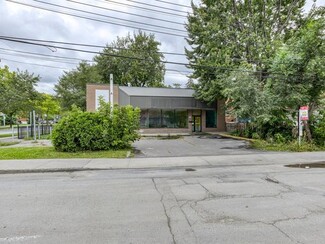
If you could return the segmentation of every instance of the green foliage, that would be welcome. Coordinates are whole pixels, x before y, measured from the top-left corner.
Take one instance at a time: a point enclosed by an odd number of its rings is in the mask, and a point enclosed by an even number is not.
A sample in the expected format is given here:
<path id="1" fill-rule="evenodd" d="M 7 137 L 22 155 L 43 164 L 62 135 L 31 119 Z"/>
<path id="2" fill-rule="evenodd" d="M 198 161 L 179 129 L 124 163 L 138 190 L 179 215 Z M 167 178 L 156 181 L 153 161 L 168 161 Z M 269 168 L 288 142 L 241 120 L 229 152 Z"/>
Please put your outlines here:
<path id="1" fill-rule="evenodd" d="M 325 110 L 322 110 L 317 116 L 313 117 L 312 118 L 312 124 L 311 128 L 313 133 L 315 143 L 321 146 L 325 146 Z"/>
<path id="2" fill-rule="evenodd" d="M 252 139 L 261 139 L 259 134 L 255 132 L 253 133 L 252 134 Z"/>
<path id="3" fill-rule="evenodd" d="M 89 150 L 93 151 L 100 150 L 113 150 L 126 148 L 130 147 L 130 143 L 136 140 L 139 136 L 137 132 L 139 128 L 139 121 L 140 111 L 138 108 L 134 109 L 133 107 L 129 106 L 122 107 L 116 106 L 113 108 L 113 112 L 111 115 L 110 105 L 103 102 L 101 102 L 101 106 L 98 112 L 83 112 L 77 109 L 73 109 L 73 111 L 61 119 L 54 129 L 52 135 L 52 142 L 56 150 L 72 152 Z"/>
<path id="4" fill-rule="evenodd" d="M 293 138 L 292 132 L 294 127 L 294 122 L 285 116 L 275 115 L 274 116 L 270 116 L 266 119 L 259 119 L 254 122 L 248 123 L 243 127 L 235 131 L 234 134 L 243 137 L 257 139 L 265 139 L 270 141 L 283 142 L 292 140 Z"/>
<path id="5" fill-rule="evenodd" d="M 33 108 L 34 102 L 38 97 L 39 93 L 35 89 L 35 87 L 39 81 L 40 77 L 33 74 L 31 74 L 27 71 L 23 71 L 11 72 L 8 67 L 0 68 L 0 111 L 5 114 L 6 114 L 12 124 L 14 116 L 20 113 L 25 113 L 29 111 Z"/>
<path id="6" fill-rule="evenodd" d="M 139 31 L 138 33 L 134 33 L 132 37 L 130 34 L 123 38 L 118 37 L 116 41 L 113 42 L 104 49 L 102 53 L 95 57 L 94 60 L 97 64 L 99 72 L 103 77 L 106 83 L 108 83 L 110 74 L 114 75 L 114 84 L 127 85 L 129 82 L 132 86 L 141 87 L 145 86 L 150 87 L 162 87 L 164 82 L 165 66 L 161 61 L 164 57 L 162 53 L 159 52 L 159 48 L 160 43 L 156 41 L 154 35 L 147 35 L 146 33 Z"/>
<path id="7" fill-rule="evenodd" d="M 35 109 L 37 114 L 39 114 L 42 119 L 45 118 L 46 120 L 51 119 L 53 119 L 55 115 L 59 115 L 60 111 L 60 105 L 58 99 L 52 95 L 43 93 L 40 93 L 39 98 L 39 99 L 35 101 Z"/>
<path id="8" fill-rule="evenodd" d="M 324 58 L 325 54 L 325 45 L 324 40 L 325 22 L 324 18 L 317 20 L 308 20 L 304 26 L 291 38 L 282 47 L 277 53 L 273 61 L 271 72 L 282 75 L 276 75 L 268 81 L 267 88 L 277 95 L 277 99 L 281 106 L 292 110 L 296 110 L 298 106 L 305 105 L 309 105 L 311 112 L 317 108 L 320 102 L 321 97 L 325 90 L 325 75 L 324 71 L 325 67 L 325 62 Z"/>
<path id="9" fill-rule="evenodd" d="M 193 49 L 186 51 L 191 67 L 194 71 L 192 78 L 196 78 L 199 82 L 194 86 L 198 98 L 208 101 L 213 101 L 218 98 L 227 98 L 227 108 L 231 108 L 232 113 L 239 118 L 250 119 L 253 123 L 237 133 L 247 137 L 252 137 L 253 133 L 257 133 L 260 137 L 272 141 L 286 141 L 291 140 L 299 106 L 308 105 L 311 114 L 320 107 L 322 97 L 325 91 L 325 59 L 325 45 L 324 41 L 325 25 L 325 8 L 313 6 L 309 14 L 303 14 L 303 7 L 306 1 L 214 1 L 202 0 L 200 6 L 193 5 L 193 14 L 189 15 L 187 28 L 189 33 L 188 42 Z M 307 122 L 305 129 L 308 140 L 311 141 L 312 136 Z M 317 134 L 318 129 L 312 131 Z"/>
<path id="10" fill-rule="evenodd" d="M 224 86 L 223 81 L 228 77 L 231 72 L 235 70 L 240 74 L 246 63 L 253 64 L 257 70 L 263 70 L 263 74 L 258 76 L 259 81 L 264 81 L 264 72 L 267 73 L 269 66 L 269 62 L 274 56 L 275 52 L 280 44 L 291 36 L 295 29 L 299 27 L 303 21 L 303 7 L 306 0 L 292 1 L 218 1 L 202 0 L 198 6 L 192 4 L 193 13 L 189 15 L 188 20 L 187 28 L 189 35 L 188 42 L 192 49 L 186 51 L 190 66 L 194 71 L 192 78 L 199 80 L 196 86 L 197 96 L 206 101 L 212 101 L 223 96 L 223 92 Z"/>
<path id="11" fill-rule="evenodd" d="M 88 64 L 85 62 L 80 62 L 76 69 L 68 72 L 65 71 L 63 75 L 59 79 L 58 85 L 55 85 L 55 90 L 59 99 L 61 106 L 63 110 L 67 111 L 71 109 L 73 104 L 74 104 L 80 108 L 84 111 L 86 110 L 86 83 L 102 83 L 102 77 L 99 73 L 96 66 Z"/>
<path id="12" fill-rule="evenodd" d="M 9 148 L 0 148 L 0 160 L 21 159 L 49 159 L 72 158 L 123 158 L 127 157 L 128 150 L 102 151 L 93 151 L 71 152 L 60 152 L 56 151 L 53 147 L 11 147 Z"/>
<path id="13" fill-rule="evenodd" d="M 274 141 L 270 142 L 262 140 L 254 140 L 251 145 L 252 145 L 252 148 L 259 149 L 259 150 L 276 151 L 288 151 L 295 152 L 316 151 L 321 151 L 325 150 L 325 147 L 318 146 L 312 143 L 308 143 L 304 141 L 303 140 L 300 146 L 297 140 L 293 141 L 288 141 L 284 143 L 279 143 Z"/>

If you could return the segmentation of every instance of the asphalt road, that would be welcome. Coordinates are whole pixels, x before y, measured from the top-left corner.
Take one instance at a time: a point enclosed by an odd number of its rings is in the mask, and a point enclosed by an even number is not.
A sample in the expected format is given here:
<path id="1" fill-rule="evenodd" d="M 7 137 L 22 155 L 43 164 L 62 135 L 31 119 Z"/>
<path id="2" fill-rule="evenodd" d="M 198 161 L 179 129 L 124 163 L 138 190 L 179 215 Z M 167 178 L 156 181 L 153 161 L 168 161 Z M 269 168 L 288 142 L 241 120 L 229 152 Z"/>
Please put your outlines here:
<path id="1" fill-rule="evenodd" d="M 91 171 L 68 173 L 16 174 L 10 175 L 0 175 L 0 243 L 151 243 L 283 243 L 325 243 L 325 169 L 302 169 L 288 168 L 278 165 L 265 165 L 261 166 L 198 167 L 193 171 L 186 171 L 185 168 L 158 170 L 123 170 Z"/>

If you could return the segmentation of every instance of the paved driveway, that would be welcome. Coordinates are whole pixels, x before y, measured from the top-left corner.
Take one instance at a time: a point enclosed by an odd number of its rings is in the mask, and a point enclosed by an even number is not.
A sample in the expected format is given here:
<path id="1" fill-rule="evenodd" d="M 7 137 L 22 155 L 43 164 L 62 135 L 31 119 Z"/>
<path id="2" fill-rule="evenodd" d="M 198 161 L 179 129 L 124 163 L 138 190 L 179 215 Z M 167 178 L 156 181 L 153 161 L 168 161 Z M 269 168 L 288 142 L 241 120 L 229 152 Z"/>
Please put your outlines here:
<path id="1" fill-rule="evenodd" d="M 239 140 L 235 140 L 230 138 L 226 138 L 216 135 L 201 135 L 197 136 L 186 136 L 176 139 L 167 139 L 163 137 L 159 138 L 155 137 L 143 137 L 138 141 L 133 144 L 136 152 L 135 155 L 137 157 L 162 157 L 185 156 L 200 156 L 223 155 L 246 154 L 257 153 L 261 153 L 261 151 L 254 150 L 249 148 L 249 143 L 245 141 Z"/>

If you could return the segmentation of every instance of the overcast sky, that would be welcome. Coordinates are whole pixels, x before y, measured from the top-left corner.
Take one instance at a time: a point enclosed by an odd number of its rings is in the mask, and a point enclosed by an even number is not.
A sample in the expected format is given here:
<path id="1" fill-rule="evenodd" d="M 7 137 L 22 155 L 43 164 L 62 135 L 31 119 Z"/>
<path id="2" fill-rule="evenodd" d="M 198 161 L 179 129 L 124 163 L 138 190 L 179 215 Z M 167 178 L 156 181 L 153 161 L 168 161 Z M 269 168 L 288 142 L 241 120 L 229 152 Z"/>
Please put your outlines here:
<path id="1" fill-rule="evenodd" d="M 154 33 L 157 41 L 161 42 L 160 51 L 184 54 L 185 39 L 186 33 L 184 26 L 186 19 L 186 12 L 190 11 L 190 1 L 183 0 L 83 0 L 0 0 L 0 36 L 5 36 L 76 43 L 83 43 L 104 46 L 115 40 L 117 36 L 122 37 L 139 29 L 149 32 Z M 38 86 L 38 91 L 54 94 L 53 88 L 64 70 L 68 71 L 76 67 L 81 59 L 92 61 L 94 54 L 65 50 L 48 46 L 38 46 L 0 40 L 0 68 L 7 64 L 12 71 L 17 69 L 26 70 L 41 77 L 41 81 Z M 167 64 L 166 69 L 165 84 L 170 85 L 174 83 L 186 84 L 188 71 L 184 65 L 171 65 Z M 173 62 L 188 63 L 185 55 L 175 55 L 165 54 L 165 60 Z M 91 51 L 99 51 L 103 48 L 61 45 L 60 46 Z M 325 5 L 325 0 L 317 0 L 317 6 Z M 309 9 L 313 1 L 309 0 L 305 9 Z M 69 16 L 61 13 L 71 14 L 76 16 Z M 43 56 L 33 55 L 34 52 Z M 43 9 L 62 12 L 52 12 Z M 80 4 L 86 2 L 87 6 Z M 88 19 L 76 17 L 81 16 Z M 17 3 L 27 4 L 22 5 Z"/>

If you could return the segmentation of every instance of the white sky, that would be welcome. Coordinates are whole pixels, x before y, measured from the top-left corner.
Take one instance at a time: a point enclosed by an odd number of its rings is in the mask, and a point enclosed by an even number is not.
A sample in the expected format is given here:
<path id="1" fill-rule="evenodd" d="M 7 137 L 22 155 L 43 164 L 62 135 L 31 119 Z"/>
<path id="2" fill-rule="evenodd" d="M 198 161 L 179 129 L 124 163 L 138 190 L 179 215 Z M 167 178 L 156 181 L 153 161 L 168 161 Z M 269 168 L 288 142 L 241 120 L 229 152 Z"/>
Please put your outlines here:
<path id="1" fill-rule="evenodd" d="M 0 36 L 7 36 L 36 39 L 92 44 L 104 46 L 115 40 L 117 36 L 124 37 L 129 32 L 137 31 L 139 27 L 134 21 L 149 24 L 140 26 L 146 29 L 170 33 L 171 34 L 154 33 L 157 41 L 161 42 L 160 51 L 184 54 L 184 48 L 187 44 L 183 36 L 186 36 L 184 25 L 186 21 L 186 12 L 192 9 L 181 5 L 190 6 L 190 1 L 184 0 L 87 0 L 0 0 Z M 42 92 L 54 93 L 53 89 L 64 70 L 68 71 L 76 67 L 79 60 L 54 59 L 36 57 L 22 52 L 31 52 L 45 55 L 60 56 L 81 59 L 92 60 L 94 54 L 90 54 L 47 47 L 41 47 L 0 40 L 0 66 L 8 65 L 11 71 L 18 69 L 25 70 L 40 76 L 41 80 L 37 89 Z M 180 83 L 184 85 L 187 81 L 188 71 L 185 66 L 167 64 L 166 68 L 171 70 L 166 71 L 165 84 L 170 85 L 174 83 Z M 9 1 L 13 1 L 74 14 L 103 21 L 112 22 L 117 24 L 103 23 L 60 14 L 14 3 Z M 185 56 L 165 55 L 165 60 L 173 62 L 188 63 Z M 72 10 L 63 9 L 57 6 L 51 6 L 49 3 L 96 13 L 96 15 L 84 12 L 83 13 Z M 85 3 L 113 10 L 126 12 L 127 14 L 86 6 L 78 3 Z M 102 50 L 101 48 L 75 47 L 74 48 L 96 51 Z M 325 5 L 325 0 L 317 0 L 317 6 Z M 312 0 L 307 0 L 306 10 L 313 4 Z M 130 14 L 142 15 L 150 18 L 136 16 Z M 128 25 L 135 26 L 135 28 L 128 27 L 120 25 Z M 156 11 L 148 11 L 152 8 Z M 154 20 L 154 18 L 163 20 Z M 121 19 L 130 21 L 122 21 Z"/>

